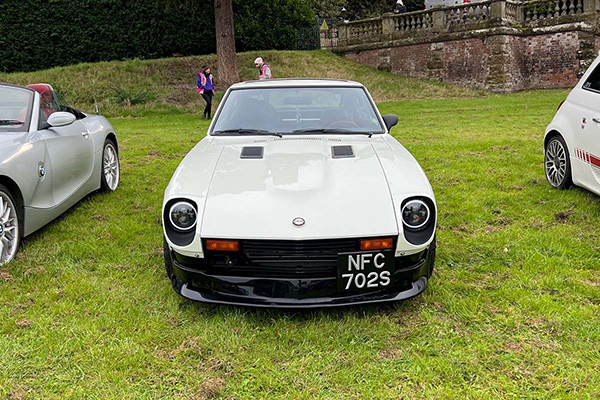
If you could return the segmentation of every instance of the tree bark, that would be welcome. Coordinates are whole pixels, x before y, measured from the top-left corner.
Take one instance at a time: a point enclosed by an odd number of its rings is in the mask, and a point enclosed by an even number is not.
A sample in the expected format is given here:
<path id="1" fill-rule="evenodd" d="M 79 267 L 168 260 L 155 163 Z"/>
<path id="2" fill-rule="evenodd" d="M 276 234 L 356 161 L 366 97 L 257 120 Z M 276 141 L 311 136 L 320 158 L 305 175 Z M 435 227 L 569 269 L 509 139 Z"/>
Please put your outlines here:
<path id="1" fill-rule="evenodd" d="M 215 16 L 216 41 L 217 55 L 217 78 L 220 84 L 228 86 L 240 81 L 237 65 L 237 60 L 235 46 L 235 37 L 232 0 L 214 0 Z"/>

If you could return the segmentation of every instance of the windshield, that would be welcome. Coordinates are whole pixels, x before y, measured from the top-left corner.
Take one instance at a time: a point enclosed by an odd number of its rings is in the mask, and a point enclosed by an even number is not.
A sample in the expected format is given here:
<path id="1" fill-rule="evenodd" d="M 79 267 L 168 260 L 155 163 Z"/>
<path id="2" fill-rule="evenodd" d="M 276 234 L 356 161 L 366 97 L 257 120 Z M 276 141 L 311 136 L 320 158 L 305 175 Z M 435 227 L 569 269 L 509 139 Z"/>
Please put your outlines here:
<path id="1" fill-rule="evenodd" d="M 274 133 L 383 133 L 383 129 L 375 111 L 374 107 L 363 88 L 340 87 L 273 88 L 232 90 L 226 99 L 212 130 L 212 134 L 236 134 L 253 133 L 257 134 Z"/>
<path id="2" fill-rule="evenodd" d="M 33 91 L 21 88 L 8 86 L 0 86 L 0 131 L 24 132 L 28 130 L 33 99 L 34 94 Z"/>

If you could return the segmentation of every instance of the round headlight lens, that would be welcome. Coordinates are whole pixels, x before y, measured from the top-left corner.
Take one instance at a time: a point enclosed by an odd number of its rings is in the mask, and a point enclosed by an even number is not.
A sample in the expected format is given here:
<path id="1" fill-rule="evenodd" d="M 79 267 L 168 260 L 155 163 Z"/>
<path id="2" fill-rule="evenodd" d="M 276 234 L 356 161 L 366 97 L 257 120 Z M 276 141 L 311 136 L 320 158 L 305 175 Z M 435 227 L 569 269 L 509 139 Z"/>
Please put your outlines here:
<path id="1" fill-rule="evenodd" d="M 177 229 L 184 231 L 191 230 L 196 224 L 197 216 L 196 211 L 192 204 L 183 201 L 175 204 L 171 207 L 169 214 L 171 224 Z"/>
<path id="2" fill-rule="evenodd" d="M 425 226 L 429 220 L 430 216 L 430 212 L 429 208 L 426 203 L 420 200 L 411 200 L 405 204 L 402 210 L 402 215 L 403 221 L 406 226 L 411 229 L 417 229 L 421 228 Z"/>

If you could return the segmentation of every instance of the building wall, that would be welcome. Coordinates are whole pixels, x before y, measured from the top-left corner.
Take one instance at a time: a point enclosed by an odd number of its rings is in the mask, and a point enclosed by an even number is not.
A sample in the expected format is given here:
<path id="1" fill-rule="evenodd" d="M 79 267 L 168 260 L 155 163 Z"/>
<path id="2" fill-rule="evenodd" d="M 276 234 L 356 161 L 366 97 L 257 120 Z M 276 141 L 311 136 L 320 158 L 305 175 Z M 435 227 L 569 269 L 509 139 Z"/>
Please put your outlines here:
<path id="1" fill-rule="evenodd" d="M 487 79 L 490 73 L 490 59 L 491 47 L 488 42 L 487 38 L 470 38 L 472 39 L 456 40 L 443 43 L 442 55 L 441 53 L 443 65 L 440 75 L 442 81 L 477 88 L 485 88 Z"/>
<path id="2" fill-rule="evenodd" d="M 525 55 L 522 66 L 524 75 L 526 78 L 525 86 L 532 89 L 545 88 L 558 88 L 573 87 L 579 79 L 578 74 L 580 68 L 579 64 L 578 53 L 580 46 L 578 32 L 565 32 L 545 35 L 531 36 L 521 38 Z"/>
<path id="3" fill-rule="evenodd" d="M 577 31 L 568 31 L 524 36 L 506 35 L 464 39 L 433 43 L 412 44 L 380 49 L 346 52 L 345 57 L 377 68 L 389 70 L 396 74 L 417 78 L 437 80 L 477 88 L 483 88 L 501 92 L 545 88 L 566 88 L 573 87 L 587 67 L 598 54 L 600 47 L 600 37 Z"/>

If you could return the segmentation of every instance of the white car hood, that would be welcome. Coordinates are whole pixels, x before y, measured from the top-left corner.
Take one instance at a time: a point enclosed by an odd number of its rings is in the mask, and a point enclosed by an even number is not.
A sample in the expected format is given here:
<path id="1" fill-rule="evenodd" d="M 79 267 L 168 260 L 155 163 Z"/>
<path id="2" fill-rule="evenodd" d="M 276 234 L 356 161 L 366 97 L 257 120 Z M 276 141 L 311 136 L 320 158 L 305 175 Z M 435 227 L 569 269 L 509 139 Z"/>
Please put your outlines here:
<path id="1" fill-rule="evenodd" d="M 324 137 L 292 137 L 261 139 L 218 138 L 211 146 L 222 146 L 207 193 L 199 234 L 204 238 L 307 239 L 315 238 L 381 236 L 399 234 L 393 202 L 384 172 L 373 145 L 375 138 L 359 137 L 344 140 Z M 333 159 L 331 147 L 336 145 L 352 145 L 355 154 L 354 158 Z M 263 159 L 241 159 L 240 154 L 243 146 L 260 146 L 264 148 Z M 303 227 L 295 227 L 292 222 L 297 216 L 307 221 Z"/>

